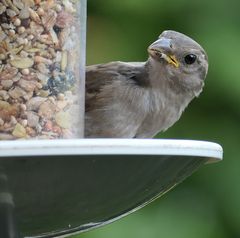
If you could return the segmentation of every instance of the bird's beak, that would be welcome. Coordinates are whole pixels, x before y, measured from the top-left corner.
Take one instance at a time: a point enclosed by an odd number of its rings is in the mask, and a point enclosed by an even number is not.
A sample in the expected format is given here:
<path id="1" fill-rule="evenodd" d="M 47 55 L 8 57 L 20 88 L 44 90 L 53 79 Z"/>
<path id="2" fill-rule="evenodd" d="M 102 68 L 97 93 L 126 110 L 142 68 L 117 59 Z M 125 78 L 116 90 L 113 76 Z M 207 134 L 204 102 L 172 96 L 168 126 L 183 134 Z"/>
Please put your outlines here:
<path id="1" fill-rule="evenodd" d="M 155 59 L 162 59 L 166 60 L 169 64 L 171 64 L 177 68 L 179 67 L 179 63 L 174 55 L 171 54 L 172 49 L 171 40 L 163 37 L 162 37 L 156 41 L 148 47 L 148 51 L 149 55 Z"/>

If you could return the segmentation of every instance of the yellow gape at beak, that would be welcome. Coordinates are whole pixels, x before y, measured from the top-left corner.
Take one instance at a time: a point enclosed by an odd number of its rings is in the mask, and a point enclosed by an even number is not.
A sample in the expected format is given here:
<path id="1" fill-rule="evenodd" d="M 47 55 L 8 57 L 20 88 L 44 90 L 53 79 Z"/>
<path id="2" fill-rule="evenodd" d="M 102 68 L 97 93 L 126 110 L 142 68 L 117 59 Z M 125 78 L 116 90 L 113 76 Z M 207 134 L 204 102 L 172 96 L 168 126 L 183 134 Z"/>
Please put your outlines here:
<path id="1" fill-rule="evenodd" d="M 174 55 L 171 55 L 169 56 L 165 54 L 162 56 L 169 64 L 171 64 L 177 68 L 179 67 L 179 63 Z"/>

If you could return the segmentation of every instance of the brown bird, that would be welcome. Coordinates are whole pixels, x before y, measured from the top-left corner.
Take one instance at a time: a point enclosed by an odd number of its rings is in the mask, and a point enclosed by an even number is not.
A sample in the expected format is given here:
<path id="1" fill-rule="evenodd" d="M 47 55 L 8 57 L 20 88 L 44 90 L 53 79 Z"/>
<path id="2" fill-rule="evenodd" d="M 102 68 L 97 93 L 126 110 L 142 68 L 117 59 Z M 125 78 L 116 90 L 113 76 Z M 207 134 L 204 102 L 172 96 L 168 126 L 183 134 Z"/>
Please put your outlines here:
<path id="1" fill-rule="evenodd" d="M 182 113 L 192 99 L 200 94 L 204 85 L 204 80 L 207 74 L 208 68 L 208 61 L 207 54 L 199 44 L 187 36 L 178 32 L 172 31 L 164 31 L 155 42 L 148 47 L 149 59 L 145 62 L 133 62 L 129 63 L 121 62 L 113 62 L 105 64 L 94 65 L 86 67 L 86 103 L 85 126 L 85 137 L 98 138 L 151 138 L 161 131 L 165 131 L 175 123 L 180 117 Z"/>

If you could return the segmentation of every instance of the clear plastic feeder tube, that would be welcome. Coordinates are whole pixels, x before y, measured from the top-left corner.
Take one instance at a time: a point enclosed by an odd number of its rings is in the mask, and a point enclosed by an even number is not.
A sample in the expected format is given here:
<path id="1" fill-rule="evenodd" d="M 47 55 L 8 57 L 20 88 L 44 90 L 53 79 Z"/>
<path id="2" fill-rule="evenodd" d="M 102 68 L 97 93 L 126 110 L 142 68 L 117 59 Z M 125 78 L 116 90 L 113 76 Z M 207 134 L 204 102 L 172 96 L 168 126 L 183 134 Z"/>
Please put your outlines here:
<path id="1" fill-rule="evenodd" d="M 85 63 L 86 12 L 86 0 L 4 0 L 0 2 L 0 140 L 17 139 L 29 139 L 33 138 L 46 139 L 71 138 L 83 137 L 84 113 Z"/>

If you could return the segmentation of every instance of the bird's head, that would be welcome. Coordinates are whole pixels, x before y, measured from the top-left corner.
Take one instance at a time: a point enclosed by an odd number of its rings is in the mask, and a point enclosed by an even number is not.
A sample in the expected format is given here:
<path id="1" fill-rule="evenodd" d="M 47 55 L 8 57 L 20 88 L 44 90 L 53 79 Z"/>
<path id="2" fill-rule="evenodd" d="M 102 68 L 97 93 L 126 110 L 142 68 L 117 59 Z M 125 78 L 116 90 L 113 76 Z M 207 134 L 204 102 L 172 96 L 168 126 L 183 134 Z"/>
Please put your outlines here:
<path id="1" fill-rule="evenodd" d="M 178 84 L 184 88 L 194 91 L 195 94 L 199 94 L 204 84 L 204 80 L 206 77 L 208 69 L 208 58 L 206 53 L 202 47 L 199 44 L 189 37 L 181 33 L 169 30 L 164 32 L 159 36 L 158 40 L 151 44 L 148 48 L 149 58 L 152 64 L 154 64 L 154 70 L 159 70 L 172 82 Z"/>

